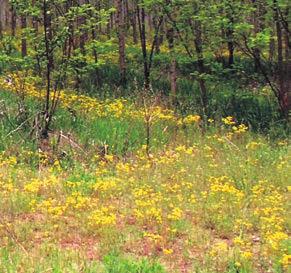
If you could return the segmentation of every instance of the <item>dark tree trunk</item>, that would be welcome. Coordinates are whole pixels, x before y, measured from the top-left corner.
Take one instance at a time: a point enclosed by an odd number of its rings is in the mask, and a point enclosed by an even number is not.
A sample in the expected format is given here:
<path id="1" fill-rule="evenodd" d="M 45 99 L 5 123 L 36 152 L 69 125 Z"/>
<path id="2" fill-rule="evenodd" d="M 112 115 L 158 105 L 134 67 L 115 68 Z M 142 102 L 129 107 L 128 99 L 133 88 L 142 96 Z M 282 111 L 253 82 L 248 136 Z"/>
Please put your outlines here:
<path id="1" fill-rule="evenodd" d="M 259 18 L 261 14 L 262 11 L 260 10 L 261 8 L 257 0 L 252 0 L 252 2 L 254 6 L 253 18 L 254 32 L 255 35 L 260 32 L 260 25 Z M 253 49 L 254 53 L 254 68 L 255 72 L 259 72 L 260 70 L 261 55 L 260 50 L 257 46 Z"/>
<path id="2" fill-rule="evenodd" d="M 274 38 L 272 38 L 270 39 L 269 48 L 269 62 L 273 62 L 274 58 L 275 48 L 275 42 Z"/>
<path id="3" fill-rule="evenodd" d="M 124 5 L 123 0 L 118 0 L 117 3 L 117 25 L 119 52 L 119 59 L 120 79 L 120 83 L 123 87 L 126 83 L 126 69 L 125 50 L 125 35 L 124 30 L 125 32 L 124 26 L 125 28 L 124 19 Z"/>
<path id="4" fill-rule="evenodd" d="M 173 27 L 169 27 L 167 31 L 167 35 L 168 45 L 170 53 L 171 59 L 169 75 L 170 73 L 170 80 L 171 90 L 170 97 L 172 105 L 175 106 L 177 105 L 177 63 L 174 50 L 174 40 L 175 32 Z"/>
<path id="5" fill-rule="evenodd" d="M 283 47 L 283 28 L 281 22 L 279 12 L 280 14 L 280 11 L 278 5 L 277 0 L 273 0 L 274 8 L 274 16 L 276 28 L 277 44 L 277 56 L 278 60 L 277 64 L 278 70 L 278 82 L 279 92 L 278 96 L 279 104 L 283 115 L 287 120 L 290 108 L 290 90 L 288 90 L 290 87 L 290 70 L 289 70 L 291 66 L 290 63 L 290 58 L 286 59 L 284 64 Z"/>
<path id="6" fill-rule="evenodd" d="M 194 41 L 195 49 L 197 57 L 198 77 L 198 81 L 200 89 L 201 95 L 201 99 L 203 110 L 204 115 L 207 116 L 208 114 L 208 101 L 207 90 L 206 86 L 205 79 L 203 78 L 206 71 L 204 62 L 202 36 L 202 29 L 201 22 L 197 21 L 194 21 L 194 23 L 192 23 L 193 32 L 194 36 Z"/>
<path id="7" fill-rule="evenodd" d="M 235 48 L 234 43 L 234 18 L 233 9 L 230 2 L 227 5 L 227 16 L 229 20 L 229 23 L 225 33 L 226 34 L 228 51 L 228 68 L 232 68 L 234 64 L 234 52 Z"/>
<path id="8" fill-rule="evenodd" d="M 159 36 L 158 34 L 155 45 L 155 51 L 158 55 L 160 52 L 160 45 L 162 44 L 163 38 L 162 34 L 162 30 L 159 32 Z M 159 28 L 159 18 L 156 16 L 154 16 L 153 19 L 153 24 L 155 29 Z M 163 27 L 163 23 L 161 26 L 161 28 Z"/>
<path id="9" fill-rule="evenodd" d="M 287 108 L 289 112 L 291 108 L 291 52 L 290 29 L 288 20 L 286 20 L 284 33 L 285 43 L 285 76 L 287 95 Z M 286 18 L 289 14 L 290 9 L 289 6 L 286 10 L 285 15 L 286 13 Z"/>
<path id="10" fill-rule="evenodd" d="M 0 39 L 2 39 L 3 35 L 3 24 L 1 18 L 0 20 Z"/>
<path id="11" fill-rule="evenodd" d="M 22 33 L 21 45 L 21 49 L 22 57 L 25 57 L 27 54 L 27 41 L 25 37 L 25 35 L 26 34 Z M 27 27 L 27 20 L 25 15 L 22 15 L 21 18 L 21 27 L 23 33 Z"/>
<path id="12" fill-rule="evenodd" d="M 233 67 L 234 63 L 234 44 L 233 40 L 229 40 L 228 43 L 228 67 L 231 68 Z"/>
<path id="13" fill-rule="evenodd" d="M 81 53 L 84 55 L 85 55 L 85 46 L 87 39 L 88 41 L 88 36 L 87 29 L 84 28 L 84 27 L 86 23 L 86 19 L 84 15 L 83 15 L 79 18 L 78 23 L 78 25 L 81 32 L 80 37 L 80 45 L 79 43 Z M 85 4 L 85 1 L 83 0 L 79 0 L 79 5 L 81 6 Z"/>
<path id="14" fill-rule="evenodd" d="M 133 42 L 134 44 L 138 44 L 138 34 L 137 27 L 136 12 L 133 7 L 132 9 L 131 19 L 132 29 L 132 34 Z"/>
<path id="15" fill-rule="evenodd" d="M 16 32 L 17 18 L 15 9 L 12 5 L 11 7 L 11 34 L 14 38 L 16 34 Z"/>
<path id="16" fill-rule="evenodd" d="M 130 15 L 130 10 L 128 0 L 123 0 L 124 2 L 124 22 L 126 31 L 128 31 L 130 27 L 130 20 L 131 22 Z"/>
<path id="17" fill-rule="evenodd" d="M 0 38 L 4 37 L 3 36 L 3 31 L 5 27 L 6 20 L 5 16 L 6 10 L 6 1 L 4 0 L 0 0 L 0 8 L 1 6 L 0 11 Z"/>
<path id="18" fill-rule="evenodd" d="M 139 29 L 141 44 L 142 52 L 143 56 L 144 76 L 144 86 L 146 90 L 148 90 L 150 86 L 150 75 L 148 63 L 147 54 L 146 36 L 145 21 L 145 11 L 143 7 L 141 7 L 141 9 L 137 6 L 138 21 Z"/>
<path id="19" fill-rule="evenodd" d="M 38 32 L 38 20 L 36 16 L 33 16 L 32 19 L 32 25 L 36 35 Z M 33 6 L 35 6 L 35 0 L 33 0 L 32 3 Z"/>
<path id="20" fill-rule="evenodd" d="M 95 70 L 94 84 L 98 86 L 100 86 L 100 79 L 99 70 L 97 66 L 98 62 L 98 56 L 97 52 L 95 48 L 93 48 L 92 53 L 93 53 L 94 61 L 96 65 Z M 94 26 L 92 26 L 91 29 L 91 38 L 96 41 L 97 37 L 96 31 Z M 86 4 L 90 4 L 90 0 L 86 0 L 85 2 Z M 89 15 L 92 16 L 93 16 L 92 12 L 90 12 Z"/>
<path id="21" fill-rule="evenodd" d="M 41 138 L 46 139 L 47 139 L 49 135 L 48 135 L 50 123 L 51 121 L 50 104 L 51 82 L 51 74 L 53 67 L 53 57 L 51 49 L 52 33 L 51 18 L 51 14 L 47 11 L 49 11 L 49 5 L 46 0 L 44 0 L 43 3 L 43 21 L 45 37 L 45 52 L 47 61 L 46 74 L 46 95 L 45 99 L 44 118 L 44 123 L 41 134 Z"/>

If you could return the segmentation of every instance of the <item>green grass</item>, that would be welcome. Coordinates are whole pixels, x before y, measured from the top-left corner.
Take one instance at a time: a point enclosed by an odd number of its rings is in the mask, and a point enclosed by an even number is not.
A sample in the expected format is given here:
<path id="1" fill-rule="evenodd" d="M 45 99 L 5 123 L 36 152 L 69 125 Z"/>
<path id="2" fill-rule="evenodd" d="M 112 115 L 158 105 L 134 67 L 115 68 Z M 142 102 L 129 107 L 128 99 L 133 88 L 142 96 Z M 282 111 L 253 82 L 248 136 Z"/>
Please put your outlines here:
<path id="1" fill-rule="evenodd" d="M 58 273 L 135 273 L 166 273 L 165 269 L 157 262 L 151 262 L 144 258 L 140 260 L 131 258 L 127 258 L 114 254 L 109 254 L 104 257 L 102 261 L 91 261 L 79 255 L 74 251 L 70 250 L 58 250 L 48 245 L 39 249 L 35 249 L 34 253 L 27 253 L 20 249 L 15 253 L 15 249 L 3 248 L 0 251 L 0 267 L 1 273 L 18 273 L 22 272 L 29 273 L 41 273 L 45 272 Z M 34 257 L 35 253 L 39 256 Z M 40 257 L 39 261 L 36 257 Z"/>
<path id="2" fill-rule="evenodd" d="M 125 273 L 129 272 L 136 273 L 164 273 L 166 272 L 161 265 L 155 262 L 150 262 L 145 259 L 143 259 L 139 261 L 135 261 L 132 259 L 126 259 L 114 254 L 110 254 L 106 256 L 103 259 L 105 267 L 105 272 L 108 273 Z"/>
<path id="3" fill-rule="evenodd" d="M 72 138 L 82 149 L 74 147 L 65 142 L 55 149 L 56 136 L 50 137 L 50 144 L 45 157 L 37 150 L 37 143 L 28 137 L 29 128 L 23 128 L 7 137 L 18 126 L 16 97 L 6 92 L 0 92 L 0 100 L 4 100 L 11 123 L 5 117 L 1 118 L 0 136 L 1 140 L 0 175 L 0 272 L 47 272 L 154 273 L 163 272 L 180 273 L 184 267 L 188 272 L 211 273 L 245 273 L 270 271 L 276 273 L 284 272 L 282 261 L 287 252 L 285 236 L 291 227 L 287 219 L 290 169 L 290 146 L 283 129 L 280 139 L 250 131 L 229 136 L 233 130 L 231 125 L 222 124 L 220 115 L 204 132 L 197 124 L 178 128 L 167 122 L 156 122 L 151 129 L 151 151 L 149 156 L 145 154 L 145 125 L 141 119 L 133 123 L 131 118 L 117 118 L 109 117 L 102 119 L 79 113 L 73 116 L 65 109 L 60 108 L 54 117 L 53 128 L 56 135 L 61 131 Z M 33 115 L 38 107 L 35 100 L 27 99 L 29 114 Z M 109 145 L 109 156 L 98 157 L 99 147 L 105 144 Z M 234 244 L 238 236 L 247 246 Z M 249 260 L 242 255 L 251 251 L 253 257 Z M 271 243 L 277 240 L 278 244 L 274 250 Z M 111 213 L 117 218 L 110 222 Z M 279 132 L 279 127 L 274 127 L 274 131 Z M 259 242 L 252 240 L 259 237 Z"/>

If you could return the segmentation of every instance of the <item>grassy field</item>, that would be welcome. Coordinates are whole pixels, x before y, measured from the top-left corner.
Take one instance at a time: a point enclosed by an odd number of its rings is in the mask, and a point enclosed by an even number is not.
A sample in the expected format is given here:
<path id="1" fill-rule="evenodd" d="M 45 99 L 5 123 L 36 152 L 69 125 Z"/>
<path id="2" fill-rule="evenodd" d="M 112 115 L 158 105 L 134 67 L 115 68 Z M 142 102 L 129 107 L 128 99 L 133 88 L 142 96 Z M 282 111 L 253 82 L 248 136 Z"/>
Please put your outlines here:
<path id="1" fill-rule="evenodd" d="M 207 129 L 198 115 L 180 117 L 149 99 L 139 106 L 121 99 L 102 101 L 84 96 L 78 98 L 72 93 L 63 93 L 60 106 L 54 120 L 54 129 L 49 142 L 37 148 L 30 130 L 23 127 L 12 126 L 17 120 L 17 96 L 9 86 L 1 86 L 9 91 L 0 91 L 1 110 L 0 121 L 1 150 L 0 159 L 0 272 L 114 272 L 118 273 L 135 272 L 199 272 L 203 273 L 226 272 L 230 273 L 265 272 L 287 272 L 290 261 L 289 236 L 290 222 L 287 217 L 290 212 L 290 198 L 291 150 L 287 138 L 273 139 L 251 132 L 247 125 L 239 123 L 233 116 L 220 119 L 209 119 Z M 28 85 L 25 100 L 30 110 L 28 119 L 34 117 L 37 103 L 41 103 L 41 95 Z"/>

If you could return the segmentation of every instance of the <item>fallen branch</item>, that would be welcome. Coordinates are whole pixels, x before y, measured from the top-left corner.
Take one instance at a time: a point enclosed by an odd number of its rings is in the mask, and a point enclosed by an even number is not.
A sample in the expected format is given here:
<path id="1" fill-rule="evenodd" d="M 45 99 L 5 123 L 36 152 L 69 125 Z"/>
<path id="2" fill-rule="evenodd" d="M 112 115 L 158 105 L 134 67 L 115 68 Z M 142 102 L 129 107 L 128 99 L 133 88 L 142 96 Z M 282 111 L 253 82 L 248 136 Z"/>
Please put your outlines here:
<path id="1" fill-rule="evenodd" d="M 6 139 L 8 137 L 19 130 L 20 128 L 21 130 L 21 127 L 31 119 L 35 117 L 33 116 L 31 117 L 30 117 L 24 121 L 16 128 L 8 133 L 5 137 Z"/>
<path id="2" fill-rule="evenodd" d="M 19 241 L 16 234 L 12 231 L 9 228 L 7 224 L 8 223 L 3 222 L 0 218 L 0 223 L 4 228 L 9 235 L 12 240 L 19 246 L 28 257 L 30 257 L 29 253 L 28 252 L 25 248 Z"/>

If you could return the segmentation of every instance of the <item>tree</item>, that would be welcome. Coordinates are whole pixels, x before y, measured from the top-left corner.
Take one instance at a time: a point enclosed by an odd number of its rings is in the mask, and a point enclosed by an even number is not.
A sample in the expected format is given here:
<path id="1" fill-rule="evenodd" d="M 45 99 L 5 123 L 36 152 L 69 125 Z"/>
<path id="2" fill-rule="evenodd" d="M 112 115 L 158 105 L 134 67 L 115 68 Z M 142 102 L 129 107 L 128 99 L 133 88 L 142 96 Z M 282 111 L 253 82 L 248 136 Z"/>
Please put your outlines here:
<path id="1" fill-rule="evenodd" d="M 119 51 L 119 60 L 120 78 L 120 82 L 122 86 L 124 86 L 126 82 L 126 69 L 125 50 L 125 35 L 124 30 L 125 32 L 124 12 L 124 4 L 123 0 L 117 0 L 117 28 Z"/>

